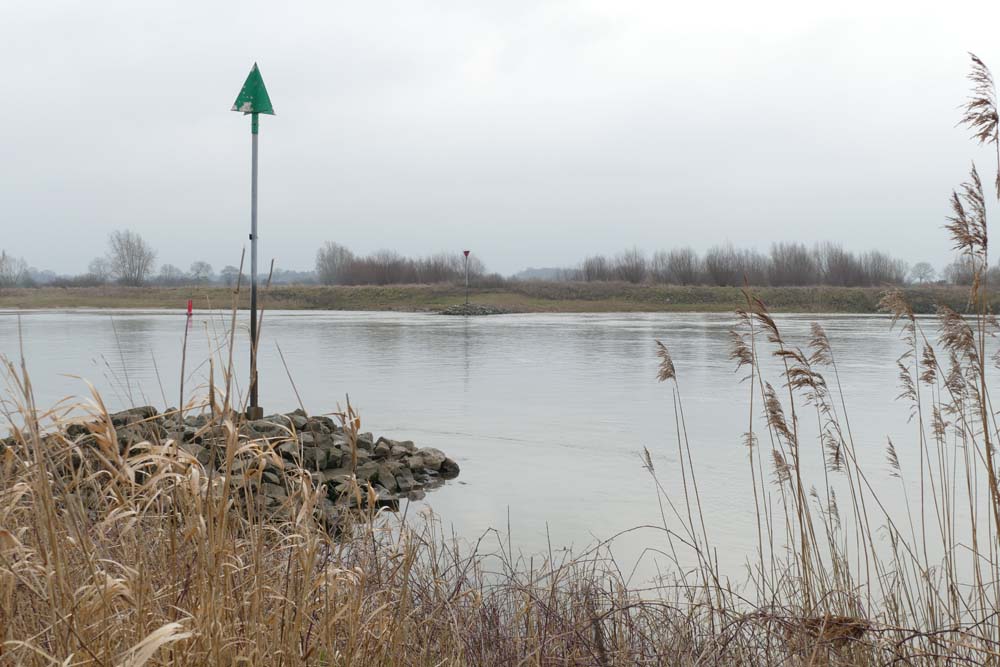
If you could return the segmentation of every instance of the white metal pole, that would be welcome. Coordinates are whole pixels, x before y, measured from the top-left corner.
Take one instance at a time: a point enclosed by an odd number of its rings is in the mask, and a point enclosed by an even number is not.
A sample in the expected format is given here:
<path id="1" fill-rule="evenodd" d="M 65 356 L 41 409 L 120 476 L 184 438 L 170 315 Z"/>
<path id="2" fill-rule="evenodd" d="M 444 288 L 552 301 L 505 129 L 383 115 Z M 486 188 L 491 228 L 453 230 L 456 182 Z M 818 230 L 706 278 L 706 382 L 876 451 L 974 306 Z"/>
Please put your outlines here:
<path id="1" fill-rule="evenodd" d="M 256 358 L 257 354 L 257 245 L 258 238 L 257 225 L 258 159 L 258 113 L 252 113 L 252 169 L 251 192 L 251 319 L 250 327 L 251 337 L 250 363 L 251 367 L 250 376 L 250 403 L 248 412 L 252 418 L 258 418 L 258 391 Z"/>

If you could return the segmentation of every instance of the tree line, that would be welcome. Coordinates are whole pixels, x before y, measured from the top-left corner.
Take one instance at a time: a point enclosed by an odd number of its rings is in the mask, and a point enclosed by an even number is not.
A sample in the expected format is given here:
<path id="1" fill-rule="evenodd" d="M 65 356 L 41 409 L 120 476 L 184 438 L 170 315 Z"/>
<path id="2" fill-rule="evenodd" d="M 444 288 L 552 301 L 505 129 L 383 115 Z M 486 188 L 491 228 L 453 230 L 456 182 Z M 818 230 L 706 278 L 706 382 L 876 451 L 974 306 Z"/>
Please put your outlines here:
<path id="1" fill-rule="evenodd" d="M 110 234 L 106 253 L 90 261 L 86 272 L 76 275 L 61 275 L 49 270 L 31 269 L 23 258 L 17 258 L 0 250 L 0 287 L 31 287 L 45 285 L 63 287 L 91 287 L 112 284 L 135 286 L 235 285 L 240 275 L 240 268 L 228 264 L 216 273 L 210 263 L 200 260 L 193 261 L 186 271 L 168 262 L 156 268 L 156 251 L 138 234 L 129 230 L 119 230 Z M 315 282 L 312 272 L 276 269 L 271 277 L 274 283 L 304 283 Z M 243 270 L 243 282 L 247 280 L 247 271 Z"/>
<path id="2" fill-rule="evenodd" d="M 637 284 L 646 283 L 682 285 L 739 286 L 747 282 L 756 286 L 803 286 L 824 285 L 859 287 L 906 283 L 910 277 L 916 282 L 931 282 L 934 276 L 933 268 L 927 263 L 916 265 L 922 269 L 915 277 L 905 262 L 880 251 L 854 253 L 835 243 L 822 243 L 811 248 L 802 243 L 781 242 L 773 244 L 767 254 L 751 249 L 740 249 L 729 244 L 717 245 L 700 254 L 689 247 L 655 251 L 650 257 L 636 247 L 613 256 L 597 255 L 586 258 L 578 268 L 560 271 L 560 277 L 565 280 L 594 281 L 620 281 Z"/>
<path id="3" fill-rule="evenodd" d="M 504 278 L 498 274 L 488 275 L 482 261 L 472 252 L 467 258 L 460 252 L 442 252 L 422 258 L 407 258 L 394 251 L 382 250 L 363 256 L 355 255 L 349 248 L 333 242 L 326 242 L 317 252 L 315 263 L 315 275 L 319 283 L 329 285 L 376 285 L 411 284 L 464 283 L 467 268 L 469 279 L 479 286 L 503 284 Z"/>
<path id="4" fill-rule="evenodd" d="M 119 230 L 110 234 L 105 254 L 92 260 L 86 272 L 75 276 L 67 276 L 30 268 L 25 261 L 0 250 L 0 287 L 29 287 L 43 285 L 70 287 L 83 287 L 116 284 L 127 286 L 173 286 L 219 284 L 233 286 L 240 277 L 240 269 L 229 264 L 216 273 L 209 262 L 198 260 L 193 262 L 187 271 L 168 263 L 156 267 L 156 252 L 136 231 Z M 451 283 L 465 282 L 467 260 L 469 278 L 481 286 L 502 284 L 504 280 L 499 274 L 488 275 L 482 261 L 475 255 L 442 252 L 423 258 L 408 258 L 389 250 L 381 250 L 369 255 L 357 255 L 343 245 L 327 242 L 317 251 L 314 271 L 296 271 L 277 269 L 270 276 L 271 282 L 287 284 L 370 285 Z M 241 279 L 247 280 L 247 268 Z"/>
<path id="5" fill-rule="evenodd" d="M 573 268 L 525 271 L 535 280 L 541 271 L 547 280 L 592 282 L 599 281 L 685 285 L 738 286 L 746 281 L 755 286 L 800 286 L 823 285 L 857 287 L 912 283 L 947 283 L 965 286 L 973 280 L 974 271 L 966 260 L 956 260 L 938 272 L 926 261 L 909 267 L 905 262 L 878 250 L 856 253 L 829 241 L 811 247 L 795 242 L 777 242 L 766 253 L 725 244 L 714 246 L 701 255 L 689 247 L 655 251 L 650 255 L 635 247 L 613 255 L 592 255 Z M 128 229 L 110 233 L 106 254 L 91 260 L 86 273 L 70 277 L 30 268 L 25 261 L 0 249 L 0 288 L 43 284 L 61 286 L 94 286 L 114 283 L 130 286 L 154 285 L 171 286 L 211 284 L 234 285 L 240 277 L 239 268 L 229 265 L 216 272 L 207 261 L 194 261 L 186 271 L 172 264 L 162 264 L 156 272 L 156 251 L 138 234 Z M 365 255 L 358 255 L 339 243 L 327 242 L 317 250 L 313 271 L 276 270 L 271 281 L 284 284 L 369 285 L 464 283 L 466 259 L 461 252 L 442 252 L 421 258 L 409 258 L 388 249 Z M 508 280 L 496 273 L 488 274 L 484 263 L 473 253 L 468 258 L 469 282 L 478 287 L 502 286 Z M 1000 278 L 1000 266 L 990 270 L 986 279 L 995 284 Z"/>

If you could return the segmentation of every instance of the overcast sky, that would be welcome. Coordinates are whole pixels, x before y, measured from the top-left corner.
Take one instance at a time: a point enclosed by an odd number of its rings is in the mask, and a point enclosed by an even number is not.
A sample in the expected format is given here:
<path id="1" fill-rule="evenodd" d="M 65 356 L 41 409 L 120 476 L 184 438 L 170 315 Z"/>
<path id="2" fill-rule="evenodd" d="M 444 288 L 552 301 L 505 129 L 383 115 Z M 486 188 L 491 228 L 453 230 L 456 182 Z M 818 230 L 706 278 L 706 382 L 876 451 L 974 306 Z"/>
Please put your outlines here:
<path id="1" fill-rule="evenodd" d="M 853 249 L 883 248 L 911 262 L 927 259 L 939 267 L 951 256 L 942 226 L 950 190 L 966 176 L 971 158 L 989 172 L 990 152 L 975 148 L 956 121 L 967 90 L 968 50 L 1000 69 L 1000 3 L 836 2 L 632 2 L 624 0 L 397 2 L 185 2 L 5 0 L 0 25 L 0 188 L 0 246 L 40 268 L 79 273 L 104 250 L 109 231 L 136 229 L 158 250 L 158 260 L 187 268 L 193 260 L 236 265 L 249 230 L 250 120 L 229 110 L 252 63 L 258 61 L 277 115 L 261 119 L 260 253 L 288 269 L 310 269 L 319 244 L 331 239 L 362 253 L 387 248 L 414 255 L 470 247 L 495 271 L 576 264 L 584 255 L 637 245 L 647 250 L 684 245 L 701 250 L 723 241 L 766 249 L 773 240 L 838 241 Z"/>

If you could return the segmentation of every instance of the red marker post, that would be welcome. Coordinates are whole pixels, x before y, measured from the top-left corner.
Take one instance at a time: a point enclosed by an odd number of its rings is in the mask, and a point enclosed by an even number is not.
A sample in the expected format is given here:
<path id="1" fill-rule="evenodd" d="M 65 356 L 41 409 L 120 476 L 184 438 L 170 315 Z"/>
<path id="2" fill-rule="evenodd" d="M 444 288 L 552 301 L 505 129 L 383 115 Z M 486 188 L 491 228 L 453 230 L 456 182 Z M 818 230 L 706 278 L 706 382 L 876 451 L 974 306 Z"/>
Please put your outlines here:
<path id="1" fill-rule="evenodd" d="M 186 354 L 187 340 L 193 318 L 193 300 L 188 298 L 187 303 L 186 323 L 182 347 L 180 374 L 180 379 L 179 402 L 178 404 L 179 414 L 183 419 L 184 407 L 184 382 L 185 376 Z"/>
<path id="2" fill-rule="evenodd" d="M 466 298 L 465 302 L 467 306 L 469 303 L 469 260 L 470 250 L 464 250 L 463 252 L 465 264 L 465 276 Z"/>

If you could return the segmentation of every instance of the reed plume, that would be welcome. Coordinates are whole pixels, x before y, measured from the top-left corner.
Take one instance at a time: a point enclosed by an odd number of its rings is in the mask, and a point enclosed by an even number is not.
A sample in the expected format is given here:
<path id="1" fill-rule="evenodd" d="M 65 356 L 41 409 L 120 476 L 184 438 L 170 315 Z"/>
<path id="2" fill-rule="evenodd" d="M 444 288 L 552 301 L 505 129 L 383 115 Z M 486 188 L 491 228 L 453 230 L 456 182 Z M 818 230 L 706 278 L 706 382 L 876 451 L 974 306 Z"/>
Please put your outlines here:
<path id="1" fill-rule="evenodd" d="M 670 379 L 676 379 L 675 367 L 672 358 L 668 349 L 660 340 L 655 340 L 657 358 L 660 360 L 658 368 L 658 373 L 657 378 L 659 382 L 664 382 Z"/>
<path id="2" fill-rule="evenodd" d="M 973 138 L 981 145 L 993 144 L 997 151 L 998 169 L 995 184 L 997 196 L 1000 200 L 1000 130 L 998 130 L 998 112 L 996 87 L 990 70 L 983 61 L 974 54 L 969 53 L 973 65 L 967 79 L 972 83 L 972 93 L 964 106 L 964 113 L 959 123 L 971 129 Z"/>

